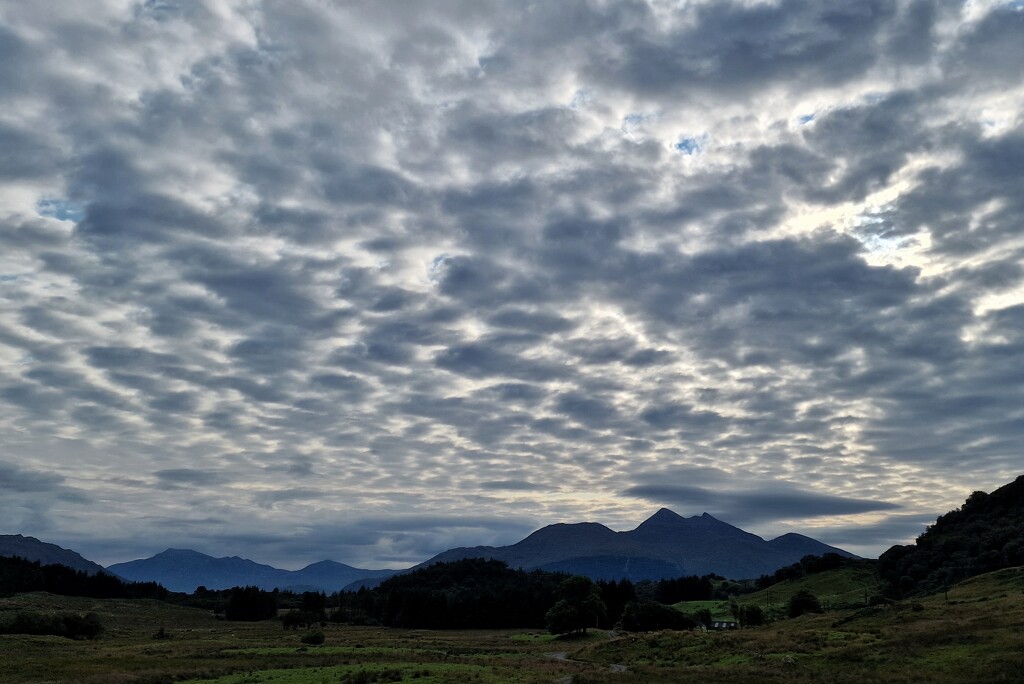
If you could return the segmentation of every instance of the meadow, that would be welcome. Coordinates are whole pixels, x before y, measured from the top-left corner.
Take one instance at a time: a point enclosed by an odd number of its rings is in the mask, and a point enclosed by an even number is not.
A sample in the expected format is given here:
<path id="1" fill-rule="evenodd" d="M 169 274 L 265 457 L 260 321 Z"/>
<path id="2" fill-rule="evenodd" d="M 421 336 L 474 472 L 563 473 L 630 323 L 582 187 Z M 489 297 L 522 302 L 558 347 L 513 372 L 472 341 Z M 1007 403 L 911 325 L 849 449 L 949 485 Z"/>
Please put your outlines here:
<path id="1" fill-rule="evenodd" d="M 99 639 L 78 641 L 54 636 L 0 635 L 0 683 L 80 682 L 84 684 L 153 684 L 175 682 L 234 684 L 296 684 L 394 682 L 442 683 L 695 682 L 947 683 L 1024 681 L 1024 569 L 1014 568 L 971 579 L 943 594 L 890 604 L 838 609 L 754 628 L 725 632 L 663 632 L 632 634 L 593 630 L 583 639 L 562 639 L 534 630 L 433 631 L 326 625 L 323 645 L 303 644 L 304 631 L 284 631 L 279 622 L 225 622 L 206 611 L 149 600 L 72 598 L 35 593 L 0 599 L 0 620 L 16 611 L 97 613 L 106 629 Z M 859 579 L 839 571 L 832 578 L 810 577 L 824 595 L 853 593 Z M 749 594 L 743 601 L 767 599 Z"/>

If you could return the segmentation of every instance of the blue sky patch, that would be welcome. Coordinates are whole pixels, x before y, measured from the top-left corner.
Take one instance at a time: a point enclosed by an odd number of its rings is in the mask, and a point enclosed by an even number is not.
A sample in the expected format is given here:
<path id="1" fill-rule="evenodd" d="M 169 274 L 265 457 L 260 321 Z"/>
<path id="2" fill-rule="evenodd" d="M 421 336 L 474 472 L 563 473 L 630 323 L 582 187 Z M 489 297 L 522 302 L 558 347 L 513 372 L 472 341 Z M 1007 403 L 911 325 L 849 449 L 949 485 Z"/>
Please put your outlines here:
<path id="1" fill-rule="evenodd" d="M 79 222 L 84 218 L 85 212 L 82 205 L 66 200 L 55 198 L 42 198 L 37 203 L 37 210 L 39 215 L 59 219 L 57 220 Z"/>
<path id="2" fill-rule="evenodd" d="M 690 137 L 681 137 L 673 146 L 676 150 L 685 155 L 689 156 L 693 156 L 700 152 L 702 148 L 701 141 L 696 138 Z"/>

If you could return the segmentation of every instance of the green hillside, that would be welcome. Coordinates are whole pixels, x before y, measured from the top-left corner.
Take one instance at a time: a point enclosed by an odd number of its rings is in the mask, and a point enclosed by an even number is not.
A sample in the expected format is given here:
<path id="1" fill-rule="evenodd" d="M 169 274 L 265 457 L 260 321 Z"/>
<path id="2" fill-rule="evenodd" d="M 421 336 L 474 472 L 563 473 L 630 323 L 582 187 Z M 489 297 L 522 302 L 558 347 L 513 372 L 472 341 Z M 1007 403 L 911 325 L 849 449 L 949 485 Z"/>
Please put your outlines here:
<path id="1" fill-rule="evenodd" d="M 881 586 L 876 572 L 871 564 L 865 563 L 859 565 L 831 570 L 777 583 L 768 588 L 752 593 L 737 596 L 732 600 L 739 605 L 754 605 L 763 609 L 768 618 L 779 619 L 786 617 L 787 601 L 800 590 L 807 590 L 816 596 L 827 611 L 865 606 L 870 598 L 879 593 Z M 692 616 L 699 610 L 706 609 L 711 611 L 714 620 L 733 620 L 729 600 L 710 600 L 682 602 L 673 605 L 676 609 Z"/>
<path id="2" fill-rule="evenodd" d="M 831 610 L 854 607 L 863 607 L 870 598 L 879 592 L 880 584 L 876 570 L 871 566 L 866 564 L 861 566 L 840 568 L 781 582 L 761 591 L 737 597 L 736 602 L 742 605 L 756 605 L 764 608 L 771 618 L 784 616 L 787 601 L 799 591 L 806 590 L 817 596 L 826 610 Z"/>

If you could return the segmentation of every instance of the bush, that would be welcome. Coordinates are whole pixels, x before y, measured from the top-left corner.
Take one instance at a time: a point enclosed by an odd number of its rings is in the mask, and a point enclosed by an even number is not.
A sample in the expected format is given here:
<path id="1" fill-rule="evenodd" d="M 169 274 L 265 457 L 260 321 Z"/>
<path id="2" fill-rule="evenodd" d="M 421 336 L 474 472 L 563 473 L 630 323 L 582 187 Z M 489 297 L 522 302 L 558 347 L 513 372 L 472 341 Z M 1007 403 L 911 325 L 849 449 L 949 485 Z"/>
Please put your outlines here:
<path id="1" fill-rule="evenodd" d="M 300 639 L 302 643 L 312 645 L 322 645 L 325 641 L 325 636 L 323 632 L 319 631 L 315 631 L 303 635 Z"/>
<path id="2" fill-rule="evenodd" d="M 61 615 L 24 611 L 16 614 L 13 620 L 0 626 L 0 633 L 13 634 L 46 635 L 60 636 L 72 639 L 96 639 L 104 630 L 98 616 L 94 612 L 83 615 L 71 613 Z"/>
<path id="3" fill-rule="evenodd" d="M 807 613 L 822 613 L 823 611 L 819 600 L 814 594 L 804 588 L 789 598 L 787 606 L 788 615 L 791 619 Z"/>
<path id="4" fill-rule="evenodd" d="M 740 627 L 751 627 L 764 625 L 766 621 L 764 612 L 759 606 L 753 605 L 746 605 L 739 607 L 737 617 Z"/>

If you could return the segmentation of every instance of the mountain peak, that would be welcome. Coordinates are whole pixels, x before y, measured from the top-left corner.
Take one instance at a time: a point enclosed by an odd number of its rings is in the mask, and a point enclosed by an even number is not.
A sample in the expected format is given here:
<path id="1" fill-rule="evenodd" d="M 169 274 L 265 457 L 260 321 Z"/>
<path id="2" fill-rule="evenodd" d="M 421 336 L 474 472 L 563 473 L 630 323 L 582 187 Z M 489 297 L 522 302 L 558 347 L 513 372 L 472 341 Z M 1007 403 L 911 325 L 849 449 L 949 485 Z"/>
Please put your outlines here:
<path id="1" fill-rule="evenodd" d="M 691 528 L 709 523 L 715 523 L 720 522 L 706 512 L 699 516 L 685 517 L 667 508 L 660 508 L 657 512 L 640 524 L 636 529 L 639 530 L 644 529 L 681 528 Z"/>
<path id="2" fill-rule="evenodd" d="M 191 549 L 169 548 L 155 555 L 154 558 L 213 558 L 213 557 Z"/>

